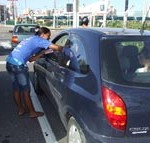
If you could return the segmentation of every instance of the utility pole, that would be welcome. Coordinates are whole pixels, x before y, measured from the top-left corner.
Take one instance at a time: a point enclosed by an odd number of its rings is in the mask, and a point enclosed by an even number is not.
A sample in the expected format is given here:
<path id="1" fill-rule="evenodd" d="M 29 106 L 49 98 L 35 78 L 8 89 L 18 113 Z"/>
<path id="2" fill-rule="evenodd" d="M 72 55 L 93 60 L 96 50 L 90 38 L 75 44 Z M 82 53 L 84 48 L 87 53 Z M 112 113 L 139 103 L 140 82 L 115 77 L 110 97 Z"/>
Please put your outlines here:
<path id="1" fill-rule="evenodd" d="M 14 23 L 16 26 L 16 15 L 17 17 L 16 12 L 16 5 L 15 1 L 17 0 L 12 0 L 12 9 L 13 13 L 12 11 L 13 15 Z"/>
<path id="2" fill-rule="evenodd" d="M 26 0 L 24 1 L 25 3 L 25 18 L 26 24 L 28 22 L 27 19 L 27 5 Z"/>
<path id="3" fill-rule="evenodd" d="M 128 9 L 128 0 L 125 0 L 125 11 L 129 10 Z"/>
<path id="4" fill-rule="evenodd" d="M 127 26 L 127 22 L 128 14 L 130 11 L 134 6 L 133 4 L 129 9 L 128 6 L 128 0 L 125 0 L 125 7 L 124 18 L 124 22 L 123 27 L 126 28 Z"/>
<path id="5" fill-rule="evenodd" d="M 125 5 L 124 18 L 124 22 L 123 27 L 126 28 L 127 24 L 128 11 L 128 0 L 125 0 Z"/>
<path id="6" fill-rule="evenodd" d="M 54 0 L 54 5 L 53 18 L 53 28 L 56 28 L 56 0 Z"/>
<path id="7" fill-rule="evenodd" d="M 79 18 L 78 14 L 79 10 L 79 0 L 74 0 L 73 3 L 73 27 L 75 28 L 79 26 Z"/>
<path id="8" fill-rule="evenodd" d="M 104 10 L 103 21 L 103 27 L 106 27 L 107 14 L 108 11 L 106 10 L 108 10 L 109 0 L 105 0 L 104 6 Z"/>

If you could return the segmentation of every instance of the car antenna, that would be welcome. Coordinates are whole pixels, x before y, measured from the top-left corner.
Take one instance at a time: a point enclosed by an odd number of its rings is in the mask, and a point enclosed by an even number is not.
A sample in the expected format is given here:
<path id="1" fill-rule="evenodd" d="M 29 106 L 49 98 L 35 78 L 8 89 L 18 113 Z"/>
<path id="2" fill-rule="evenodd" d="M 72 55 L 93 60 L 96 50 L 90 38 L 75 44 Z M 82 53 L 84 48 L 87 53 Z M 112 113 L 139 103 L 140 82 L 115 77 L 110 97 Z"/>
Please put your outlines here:
<path id="1" fill-rule="evenodd" d="M 150 5 L 147 11 L 146 15 L 141 27 L 140 32 L 142 36 L 143 34 L 145 29 L 144 25 L 145 26 L 147 16 L 148 16 L 150 8 Z"/>

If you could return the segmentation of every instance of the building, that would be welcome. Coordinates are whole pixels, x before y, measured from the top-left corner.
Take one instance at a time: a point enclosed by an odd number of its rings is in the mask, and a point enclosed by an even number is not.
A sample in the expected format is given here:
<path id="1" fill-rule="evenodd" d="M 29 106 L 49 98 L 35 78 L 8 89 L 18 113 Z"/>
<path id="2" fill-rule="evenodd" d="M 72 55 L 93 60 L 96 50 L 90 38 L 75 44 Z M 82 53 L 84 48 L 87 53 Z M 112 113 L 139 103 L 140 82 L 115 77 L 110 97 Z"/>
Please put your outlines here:
<path id="1" fill-rule="evenodd" d="M 6 11 L 8 11 L 6 7 L 6 5 L 0 5 L 0 22 L 2 22 L 6 20 L 8 16 L 7 15 L 8 12 Z"/>

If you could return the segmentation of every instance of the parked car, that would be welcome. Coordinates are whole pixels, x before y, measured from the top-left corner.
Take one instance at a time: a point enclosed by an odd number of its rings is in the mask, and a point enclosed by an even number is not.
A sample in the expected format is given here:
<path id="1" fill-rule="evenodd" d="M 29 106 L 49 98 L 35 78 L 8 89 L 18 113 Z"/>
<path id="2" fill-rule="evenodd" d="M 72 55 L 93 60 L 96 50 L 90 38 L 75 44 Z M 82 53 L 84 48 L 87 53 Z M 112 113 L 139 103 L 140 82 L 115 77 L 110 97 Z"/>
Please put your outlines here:
<path id="1" fill-rule="evenodd" d="M 53 43 L 64 46 L 63 52 L 54 52 L 46 55 L 38 60 L 34 64 L 34 75 L 33 82 L 36 92 L 38 93 L 42 91 L 47 95 L 53 104 L 54 104 L 67 131 L 67 142 L 70 143 L 150 143 L 150 65 L 150 32 L 145 30 L 143 34 L 138 30 L 128 29 L 106 28 L 75 28 L 61 31 L 52 41 Z"/>
<path id="2" fill-rule="evenodd" d="M 18 44 L 19 43 L 24 39 L 29 37 L 35 34 L 35 28 L 39 25 L 35 24 L 19 24 L 15 25 L 12 31 L 9 32 L 12 32 L 11 45 L 12 49 L 16 47 Z"/>

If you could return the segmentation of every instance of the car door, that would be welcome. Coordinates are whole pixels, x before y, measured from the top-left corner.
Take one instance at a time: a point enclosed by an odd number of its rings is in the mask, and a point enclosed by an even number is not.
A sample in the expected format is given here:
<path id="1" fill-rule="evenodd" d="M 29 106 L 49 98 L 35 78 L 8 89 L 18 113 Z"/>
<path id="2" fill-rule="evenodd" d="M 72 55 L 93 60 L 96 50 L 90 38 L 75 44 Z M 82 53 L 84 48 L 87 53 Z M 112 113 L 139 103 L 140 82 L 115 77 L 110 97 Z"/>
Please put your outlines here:
<path id="1" fill-rule="evenodd" d="M 38 80 L 38 83 L 42 89 L 46 89 L 44 88 L 47 87 L 46 82 L 46 76 L 45 75 L 47 72 L 45 60 L 45 58 L 41 58 L 35 62 L 34 65 L 34 76 L 35 76 L 33 80 Z"/>
<path id="2" fill-rule="evenodd" d="M 80 104 L 75 104 L 80 102 L 79 101 L 77 97 L 79 97 L 80 96 L 82 98 L 80 95 L 80 94 L 85 95 L 89 89 L 88 85 L 87 87 L 86 85 L 87 79 L 86 81 L 87 75 L 87 74 L 89 71 L 88 65 L 87 56 L 85 49 L 86 49 L 84 44 L 83 43 L 83 39 L 82 39 L 76 34 L 70 34 L 69 39 L 68 39 L 70 42 L 70 51 L 69 49 L 70 55 L 70 62 L 68 59 L 67 65 L 60 65 L 59 63 L 59 71 L 57 74 L 57 75 L 59 78 L 58 82 L 59 86 L 60 94 L 61 95 L 59 99 L 58 100 L 60 111 L 59 113 L 62 119 L 64 116 L 65 110 L 67 106 L 70 106 L 71 108 L 75 108 L 72 106 L 77 105 L 79 108 Z M 82 91 L 82 93 L 79 92 Z M 70 105 L 73 104 L 75 105 Z M 67 54 L 68 56 L 68 53 Z M 82 104 L 81 105 L 82 107 Z"/>
<path id="3" fill-rule="evenodd" d="M 60 85 L 63 74 L 60 74 L 60 72 L 63 73 L 63 72 L 62 68 L 63 69 L 60 65 L 59 63 L 59 59 L 61 55 L 60 53 L 62 52 L 56 51 L 58 52 L 51 53 L 47 55 L 46 55 L 45 59 L 46 63 L 46 71 L 47 69 L 45 76 L 46 74 L 46 82 L 48 86 L 48 90 L 52 93 L 52 97 L 54 100 L 52 101 L 56 103 L 53 104 L 59 109 L 58 107 L 60 102 L 59 102 L 61 99 L 62 98 L 60 90 Z M 69 33 L 64 33 L 60 35 L 54 39 L 53 43 L 57 44 L 58 45 L 64 46 L 67 40 L 69 35 L 67 34 Z"/>

